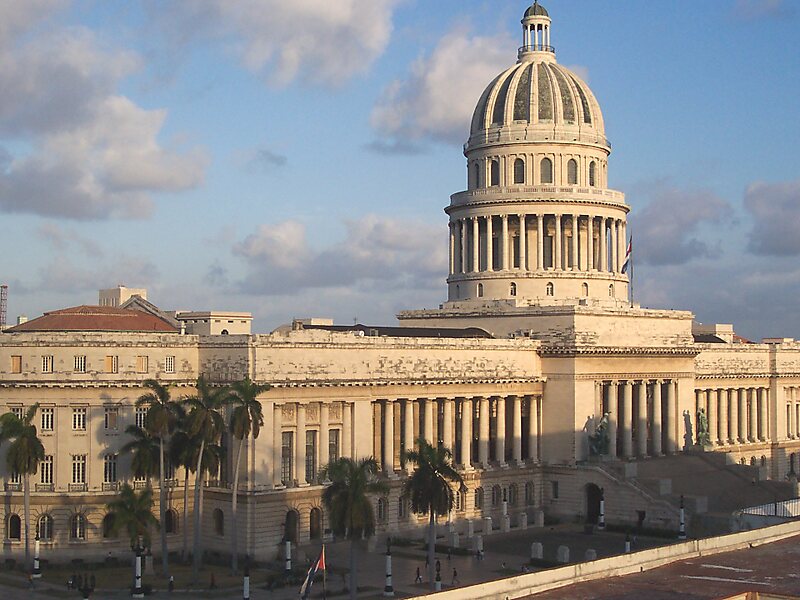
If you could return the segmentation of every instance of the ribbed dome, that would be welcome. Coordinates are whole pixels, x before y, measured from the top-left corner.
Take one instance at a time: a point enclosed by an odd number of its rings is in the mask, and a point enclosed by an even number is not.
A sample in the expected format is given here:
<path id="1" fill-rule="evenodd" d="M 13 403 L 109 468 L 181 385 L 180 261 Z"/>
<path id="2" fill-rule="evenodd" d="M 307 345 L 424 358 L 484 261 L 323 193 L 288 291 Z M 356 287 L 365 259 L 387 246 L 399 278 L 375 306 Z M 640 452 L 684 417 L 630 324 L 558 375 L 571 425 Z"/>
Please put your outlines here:
<path id="1" fill-rule="evenodd" d="M 549 16 L 547 10 L 542 6 L 537 1 L 530 7 L 525 11 L 524 17 L 537 16 Z"/>

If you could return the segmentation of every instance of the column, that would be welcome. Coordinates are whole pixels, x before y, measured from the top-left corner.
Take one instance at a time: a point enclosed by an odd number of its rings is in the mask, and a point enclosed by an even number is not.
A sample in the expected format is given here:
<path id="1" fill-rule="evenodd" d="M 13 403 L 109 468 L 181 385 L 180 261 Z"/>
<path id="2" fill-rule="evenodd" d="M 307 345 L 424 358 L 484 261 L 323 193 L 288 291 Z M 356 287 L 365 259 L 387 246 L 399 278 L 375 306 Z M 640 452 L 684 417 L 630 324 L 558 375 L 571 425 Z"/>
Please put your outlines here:
<path id="1" fill-rule="evenodd" d="M 485 469 L 489 468 L 489 399 L 482 396 L 479 400 L 479 432 L 478 457 L 481 467 Z"/>
<path id="2" fill-rule="evenodd" d="M 709 429 L 709 439 L 712 445 L 716 445 L 718 438 L 718 418 L 717 401 L 718 397 L 717 390 L 708 390 L 704 393 L 707 399 L 707 414 Z"/>
<path id="3" fill-rule="evenodd" d="M 719 410 L 719 421 L 720 425 L 719 438 L 721 444 L 727 443 L 729 436 L 728 405 L 728 395 L 727 390 L 721 389 L 718 390 Z"/>
<path id="4" fill-rule="evenodd" d="M 501 215 L 501 233 L 502 237 L 500 247 L 502 262 L 501 266 L 504 271 L 509 269 L 508 242 L 508 215 Z"/>
<path id="5" fill-rule="evenodd" d="M 496 420 L 497 425 L 496 429 L 495 452 L 496 459 L 500 466 L 506 466 L 505 453 L 506 422 L 505 405 L 505 398 L 501 396 L 497 398 L 497 403 Z"/>
<path id="6" fill-rule="evenodd" d="M 297 421 L 295 447 L 295 462 L 294 466 L 295 476 L 299 486 L 304 486 L 308 485 L 306 478 L 306 421 L 305 416 L 306 408 L 304 404 L 296 403 L 296 409 L 297 413 L 296 417 Z"/>
<path id="7" fill-rule="evenodd" d="M 465 470 L 469 470 L 472 468 L 471 459 L 472 435 L 472 400 L 469 398 L 463 398 L 461 402 L 461 462 Z"/>
<path id="8" fill-rule="evenodd" d="M 277 488 L 283 485 L 281 478 L 282 452 L 282 406 L 275 402 L 273 410 L 273 486 Z"/>
<path id="9" fill-rule="evenodd" d="M 541 272 L 544 268 L 544 219 L 542 214 L 537 214 L 537 270 Z"/>
<path id="10" fill-rule="evenodd" d="M 618 271 L 617 260 L 618 249 L 617 236 L 617 223 L 616 219 L 611 219 L 611 232 L 610 247 L 611 253 L 610 264 L 608 270 L 613 273 Z"/>
<path id="11" fill-rule="evenodd" d="M 572 215 L 572 253 L 573 257 L 571 270 L 575 271 L 579 270 L 579 235 L 578 216 L 575 214 Z"/>
<path id="12" fill-rule="evenodd" d="M 594 270 L 595 267 L 594 262 L 594 250 L 593 229 L 594 231 L 593 223 L 594 219 L 590 214 L 587 218 L 587 270 L 590 271 Z"/>
<path id="13" fill-rule="evenodd" d="M 477 217 L 472 217 L 472 268 L 472 272 L 476 272 L 480 271 L 480 241 L 479 222 Z"/>
<path id="14" fill-rule="evenodd" d="M 450 275 L 454 274 L 455 270 L 455 238 L 454 223 L 450 221 L 449 226 L 449 273 Z"/>
<path id="15" fill-rule="evenodd" d="M 328 464 L 329 460 L 329 405 L 324 402 L 320 402 L 320 428 L 318 453 L 319 457 L 319 467 L 321 468 Z"/>
<path id="16" fill-rule="evenodd" d="M 459 222 L 461 243 L 459 257 L 460 259 L 461 273 L 468 273 L 467 262 L 467 234 L 466 219 L 460 219 Z"/>
<path id="17" fill-rule="evenodd" d="M 394 415 L 393 402 L 387 399 L 383 401 L 382 405 L 383 413 L 383 468 L 385 473 L 390 477 L 394 477 Z"/>
<path id="18" fill-rule="evenodd" d="M 643 380 L 637 386 L 637 410 L 638 414 L 636 430 L 637 448 L 637 455 L 640 457 L 647 457 L 647 440 L 648 436 L 647 425 L 647 383 Z"/>
<path id="19" fill-rule="evenodd" d="M 660 456 L 662 453 L 662 380 L 657 380 L 653 382 L 652 423 L 652 452 L 654 456 Z"/>
<path id="20" fill-rule="evenodd" d="M 353 458 L 352 433 L 352 405 L 343 401 L 342 406 L 343 429 L 342 436 L 342 456 L 345 457 Z"/>
<path id="21" fill-rule="evenodd" d="M 749 436 L 749 424 L 747 398 L 747 390 L 744 388 L 739 388 L 739 415 L 741 438 L 742 443 L 747 443 Z"/>
<path id="22" fill-rule="evenodd" d="M 539 436 L 539 400 L 537 396 L 529 396 L 529 420 L 528 443 L 528 453 L 530 461 L 538 462 L 539 458 L 538 438 Z"/>
<path id="23" fill-rule="evenodd" d="M 443 429 L 442 433 L 443 445 L 452 452 L 454 450 L 453 445 L 453 407 L 454 399 L 447 398 L 442 401 L 444 402 L 443 409 Z"/>
<path id="24" fill-rule="evenodd" d="M 486 254 L 487 258 L 486 267 L 486 271 L 493 271 L 493 217 L 490 215 L 486 217 Z"/>
<path id="25" fill-rule="evenodd" d="M 411 398 L 404 400 L 404 414 L 403 433 L 404 447 L 407 452 L 414 448 L 414 410 L 413 406 L 414 402 Z M 412 465 L 407 462 L 405 466 L 406 472 L 410 474 L 413 470 Z"/>
<path id="26" fill-rule="evenodd" d="M 563 266 L 561 252 L 562 254 L 562 236 L 561 221 L 562 215 L 556 213 L 555 218 L 554 260 L 554 270 L 562 270 Z"/>
<path id="27" fill-rule="evenodd" d="M 749 391 L 750 404 L 749 415 L 750 419 L 749 430 L 749 439 L 754 442 L 758 440 L 757 409 L 757 392 L 756 388 L 750 388 Z"/>
<path id="28" fill-rule="evenodd" d="M 609 452 L 609 456 L 613 458 L 617 458 L 617 441 L 619 417 L 618 386 L 617 382 L 612 382 L 603 386 L 606 397 L 606 406 L 609 417 L 608 424 Z"/>
<path id="29" fill-rule="evenodd" d="M 607 261 L 608 256 L 607 241 L 606 218 L 601 216 L 600 221 L 599 238 L 600 244 L 599 270 L 605 272 L 608 270 Z"/>
<path id="30" fill-rule="evenodd" d="M 518 215 L 519 223 L 519 231 L 520 235 L 519 239 L 520 257 L 520 271 L 528 271 L 527 262 L 527 242 L 526 219 L 526 215 L 523 214 Z"/>
<path id="31" fill-rule="evenodd" d="M 666 417 L 667 439 L 667 454 L 675 454 L 677 447 L 676 396 L 676 388 L 677 382 L 668 380 L 666 389 L 667 393 L 667 412 Z"/>
<path id="32" fill-rule="evenodd" d="M 512 445 L 512 459 L 517 466 L 521 465 L 522 461 L 522 432 L 521 407 L 522 399 L 518 396 L 512 396 Z"/>
<path id="33" fill-rule="evenodd" d="M 758 388 L 759 428 L 759 434 L 758 438 L 762 441 L 766 441 L 768 436 L 767 431 L 768 431 L 767 424 L 767 389 L 763 388 Z"/>
<path id="34" fill-rule="evenodd" d="M 730 408 L 730 441 L 735 444 L 739 442 L 740 437 L 739 418 L 739 409 L 738 392 L 734 389 L 729 389 L 728 391 Z"/>
<path id="35" fill-rule="evenodd" d="M 633 454 L 632 423 L 632 382 L 627 381 L 623 384 L 623 395 L 622 393 L 623 407 L 622 413 L 619 424 L 622 430 L 622 442 L 623 458 L 631 458 Z"/>
<path id="36" fill-rule="evenodd" d="M 436 399 L 429 398 L 424 399 L 424 438 L 430 445 L 434 446 L 436 445 L 436 441 L 433 436 L 434 404 Z"/>

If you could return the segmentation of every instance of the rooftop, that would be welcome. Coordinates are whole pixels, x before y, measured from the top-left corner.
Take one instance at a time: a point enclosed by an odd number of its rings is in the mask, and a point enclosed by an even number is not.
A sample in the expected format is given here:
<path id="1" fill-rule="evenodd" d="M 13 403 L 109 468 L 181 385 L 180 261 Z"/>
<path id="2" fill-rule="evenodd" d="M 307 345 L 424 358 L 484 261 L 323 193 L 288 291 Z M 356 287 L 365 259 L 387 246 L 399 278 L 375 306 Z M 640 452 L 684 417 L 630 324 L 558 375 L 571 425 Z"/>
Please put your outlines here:
<path id="1" fill-rule="evenodd" d="M 167 333 L 175 333 L 179 331 L 169 323 L 153 315 L 136 310 L 130 310 L 105 306 L 99 306 L 81 305 L 76 307 L 47 312 L 42 316 L 8 329 L 4 332 L 11 333 L 72 331 L 152 332 Z"/>

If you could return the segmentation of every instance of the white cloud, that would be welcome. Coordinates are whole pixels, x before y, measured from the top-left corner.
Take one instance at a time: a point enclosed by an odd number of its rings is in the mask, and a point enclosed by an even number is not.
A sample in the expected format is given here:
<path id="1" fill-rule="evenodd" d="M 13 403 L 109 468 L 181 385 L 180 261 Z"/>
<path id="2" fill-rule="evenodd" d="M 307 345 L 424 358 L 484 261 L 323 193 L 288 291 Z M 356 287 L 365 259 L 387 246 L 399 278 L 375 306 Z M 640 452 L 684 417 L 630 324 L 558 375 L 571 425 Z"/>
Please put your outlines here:
<path id="1" fill-rule="evenodd" d="M 768 19 L 783 18 L 794 14 L 794 7 L 789 5 L 785 0 L 736 0 L 733 10 L 734 16 L 741 20 Z"/>
<path id="2" fill-rule="evenodd" d="M 756 254 L 792 256 L 800 255 L 800 183 L 800 179 L 794 181 L 775 183 L 755 182 L 746 189 L 744 201 L 745 209 L 751 214 L 753 227 L 749 235 L 748 248 Z"/>
<path id="3" fill-rule="evenodd" d="M 412 65 L 409 73 L 404 79 L 396 80 L 385 88 L 371 115 L 372 126 L 381 136 L 410 140 L 427 139 L 452 143 L 461 143 L 468 137 L 471 116 L 483 90 L 498 74 L 513 64 L 515 43 L 507 34 L 490 37 L 471 35 L 466 29 L 459 28 L 444 36 L 430 55 L 419 59 Z"/>

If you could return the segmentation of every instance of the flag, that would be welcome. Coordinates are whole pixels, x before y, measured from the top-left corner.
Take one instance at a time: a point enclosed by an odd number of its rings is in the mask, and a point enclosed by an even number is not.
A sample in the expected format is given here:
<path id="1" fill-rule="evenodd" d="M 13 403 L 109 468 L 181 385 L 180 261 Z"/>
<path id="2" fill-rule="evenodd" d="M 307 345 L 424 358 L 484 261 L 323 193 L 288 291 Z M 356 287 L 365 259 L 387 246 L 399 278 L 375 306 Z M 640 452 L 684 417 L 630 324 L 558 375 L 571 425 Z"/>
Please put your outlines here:
<path id="1" fill-rule="evenodd" d="M 621 273 L 624 274 L 626 273 L 630 265 L 632 250 L 632 236 L 628 244 L 627 248 L 624 262 L 621 269 Z"/>
<path id="2" fill-rule="evenodd" d="M 326 571 L 325 560 L 325 550 L 323 545 L 318 559 L 311 564 L 308 571 L 307 576 L 300 590 L 300 596 L 302 600 L 307 600 L 309 596 L 316 574 L 320 571 Z"/>

